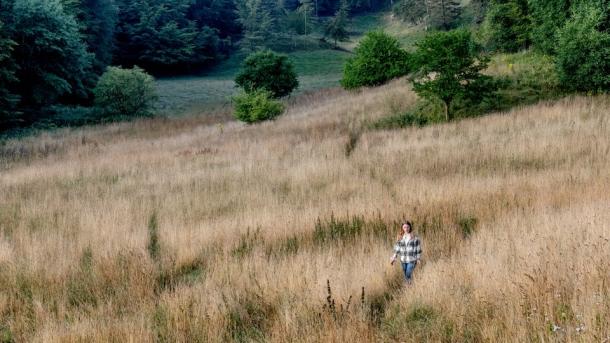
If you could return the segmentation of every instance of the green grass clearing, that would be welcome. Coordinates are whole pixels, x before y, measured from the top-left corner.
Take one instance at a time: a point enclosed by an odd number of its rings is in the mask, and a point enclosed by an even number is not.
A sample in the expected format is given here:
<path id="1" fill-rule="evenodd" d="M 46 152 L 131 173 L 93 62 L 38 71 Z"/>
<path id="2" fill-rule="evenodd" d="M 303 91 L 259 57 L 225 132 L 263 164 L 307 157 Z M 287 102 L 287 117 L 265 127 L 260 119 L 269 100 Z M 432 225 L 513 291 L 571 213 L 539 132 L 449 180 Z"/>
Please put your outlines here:
<path id="1" fill-rule="evenodd" d="M 338 42 L 339 49 L 321 48 L 311 48 L 320 45 L 319 40 L 322 36 L 322 32 L 316 32 L 307 37 L 298 37 L 308 41 L 303 49 L 286 53 L 294 63 L 300 84 L 295 94 L 318 89 L 337 87 L 342 76 L 343 66 L 346 60 L 363 35 L 370 30 L 381 28 L 398 38 L 405 47 L 410 48 L 416 40 L 423 36 L 423 30 L 419 27 L 410 26 L 392 18 L 388 12 L 382 12 L 374 14 L 352 17 L 349 25 L 350 39 L 346 42 Z M 156 106 L 159 112 L 169 115 L 174 115 L 204 107 L 222 106 L 230 103 L 230 97 L 238 91 L 233 81 L 246 54 L 242 53 L 235 53 L 229 58 L 218 65 L 204 75 L 166 78 L 157 79 L 157 85 L 159 100 Z"/>

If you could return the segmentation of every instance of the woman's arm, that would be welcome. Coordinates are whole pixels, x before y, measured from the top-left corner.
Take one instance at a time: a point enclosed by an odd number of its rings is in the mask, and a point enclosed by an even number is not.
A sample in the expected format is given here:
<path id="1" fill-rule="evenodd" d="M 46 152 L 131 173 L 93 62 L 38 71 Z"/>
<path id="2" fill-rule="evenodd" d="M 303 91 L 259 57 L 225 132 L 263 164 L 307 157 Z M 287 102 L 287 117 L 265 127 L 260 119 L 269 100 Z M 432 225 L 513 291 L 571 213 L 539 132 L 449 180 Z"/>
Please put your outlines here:
<path id="1" fill-rule="evenodd" d="M 400 232 L 397 236 L 397 240 L 395 245 L 394 246 L 394 253 L 391 258 L 391 263 L 392 265 L 395 261 L 397 257 L 401 247 L 405 243 L 402 241 L 402 237 L 403 237 L 401 233 Z"/>

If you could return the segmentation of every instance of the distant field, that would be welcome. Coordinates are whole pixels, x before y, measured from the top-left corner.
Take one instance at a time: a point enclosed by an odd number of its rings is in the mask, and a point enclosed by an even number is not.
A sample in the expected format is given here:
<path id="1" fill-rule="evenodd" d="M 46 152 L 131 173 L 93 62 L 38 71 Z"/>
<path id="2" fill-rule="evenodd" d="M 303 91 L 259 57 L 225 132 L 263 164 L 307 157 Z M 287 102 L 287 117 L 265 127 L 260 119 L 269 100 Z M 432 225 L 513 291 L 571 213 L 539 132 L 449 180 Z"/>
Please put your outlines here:
<path id="1" fill-rule="evenodd" d="M 211 74 L 204 76 L 194 76 L 158 79 L 157 85 L 160 98 L 157 107 L 163 112 L 183 112 L 195 107 L 221 105 L 230 102 L 230 97 L 237 92 L 233 80 L 241 60 L 231 59 L 215 69 Z M 287 54 L 294 63 L 299 79 L 300 85 L 296 93 L 311 90 L 338 86 L 344 62 L 350 53 L 338 50 L 316 50 L 312 51 L 301 51 Z"/>
<path id="2" fill-rule="evenodd" d="M 358 16 L 351 19 L 349 29 L 351 37 L 348 41 L 339 43 L 341 50 L 327 49 L 295 51 L 287 54 L 294 63 L 299 76 L 300 86 L 295 93 L 339 86 L 344 63 L 362 36 L 368 31 L 378 28 L 382 28 L 399 39 L 405 47 L 411 47 L 415 41 L 421 36 L 421 29 L 417 27 L 406 26 L 395 21 L 385 12 L 371 15 Z M 158 79 L 157 84 L 160 97 L 157 107 L 161 112 L 170 114 L 183 113 L 196 108 L 222 105 L 230 102 L 230 97 L 237 92 L 233 80 L 244 57 L 244 54 L 235 54 L 203 76 L 193 76 Z M 315 41 L 321 37 L 320 33 L 311 35 L 311 41 Z"/>

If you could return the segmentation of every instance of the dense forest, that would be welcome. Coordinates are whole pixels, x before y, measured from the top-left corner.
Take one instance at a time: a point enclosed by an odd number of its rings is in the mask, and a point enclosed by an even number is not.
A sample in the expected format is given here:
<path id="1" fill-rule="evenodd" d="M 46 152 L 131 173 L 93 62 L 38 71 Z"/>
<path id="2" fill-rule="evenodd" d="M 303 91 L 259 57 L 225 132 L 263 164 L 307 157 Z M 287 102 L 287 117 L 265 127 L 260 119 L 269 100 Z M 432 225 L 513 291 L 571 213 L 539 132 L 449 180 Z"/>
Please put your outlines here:
<path id="1" fill-rule="evenodd" d="M 197 74 L 238 51 L 247 53 L 267 48 L 280 52 L 299 48 L 300 41 L 295 37 L 306 37 L 316 30 L 335 43 L 348 37 L 346 17 L 389 8 L 406 25 L 422 25 L 426 31 L 438 30 L 448 31 L 462 26 L 474 31 L 477 39 L 490 52 L 512 52 L 525 49 L 533 49 L 554 57 L 559 74 L 567 86 L 579 91 L 604 90 L 610 85 L 609 49 L 610 13 L 608 0 L 583 1 L 569 0 L 552 1 L 534 0 L 473 0 L 464 4 L 455 0 L 153 0 L 0 0 L 0 130 L 17 126 L 27 126 L 58 111 L 63 105 L 90 107 L 94 102 L 94 89 L 100 77 L 110 65 L 128 68 L 136 66 L 153 75 Z"/>

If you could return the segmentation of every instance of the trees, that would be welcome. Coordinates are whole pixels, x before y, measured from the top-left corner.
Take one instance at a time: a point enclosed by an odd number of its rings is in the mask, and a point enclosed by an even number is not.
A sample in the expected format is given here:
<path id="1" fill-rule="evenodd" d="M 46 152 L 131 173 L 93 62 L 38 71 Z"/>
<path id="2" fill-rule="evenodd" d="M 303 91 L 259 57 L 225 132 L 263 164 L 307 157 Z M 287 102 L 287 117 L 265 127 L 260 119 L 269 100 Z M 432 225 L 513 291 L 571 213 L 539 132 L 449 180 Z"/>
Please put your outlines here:
<path id="1" fill-rule="evenodd" d="M 157 97 L 153 78 L 141 69 L 137 67 L 130 69 L 124 69 L 117 67 L 110 67 L 100 78 L 94 90 L 95 98 L 95 103 L 102 111 L 105 116 L 115 116 L 122 115 L 133 116 L 146 115 L 150 113 L 151 107 L 153 102 Z"/>
<path id="2" fill-rule="evenodd" d="M 285 55 L 278 55 L 269 50 L 256 52 L 250 55 L 246 58 L 242 67 L 235 79 L 236 84 L 241 87 L 247 92 L 251 92 L 255 90 L 262 89 L 269 91 L 272 97 L 279 98 L 290 94 L 299 85 L 293 65 Z"/>
<path id="3" fill-rule="evenodd" d="M 11 88 L 16 82 L 15 74 L 16 66 L 14 62 L 10 57 L 16 43 L 9 38 L 4 29 L 4 24 L 0 20 L 0 128 L 1 128 L 16 119 L 15 107 L 19 99 L 18 96 L 12 93 Z"/>
<path id="4" fill-rule="evenodd" d="M 416 60 L 417 71 L 413 83 L 415 92 L 419 95 L 426 98 L 436 98 L 442 100 L 445 106 L 445 113 L 447 121 L 453 119 L 454 112 L 452 106 L 457 99 L 472 100 L 481 100 L 485 94 L 494 90 L 490 83 L 491 78 L 479 73 L 487 67 L 488 59 L 479 54 L 480 47 L 475 43 L 469 31 L 462 29 L 446 32 L 432 33 L 417 43 Z"/>
<path id="5" fill-rule="evenodd" d="M 558 29 L 562 27 L 570 16 L 570 8 L 574 0 L 556 0 L 552 1 L 544 0 L 528 0 L 528 5 L 532 24 L 531 37 L 533 44 L 536 48 L 545 53 L 553 53 L 556 42 L 556 33 Z"/>
<path id="6" fill-rule="evenodd" d="M 197 67 L 208 65 L 220 58 L 218 32 L 204 25 L 198 25 L 188 18 L 188 12 L 192 2 L 188 0 L 119 0 L 119 25 L 116 36 L 117 44 L 116 64 L 127 66 L 139 65 L 149 70 L 168 72 L 180 72 Z"/>
<path id="7" fill-rule="evenodd" d="M 312 0 L 300 0 L 300 5 L 297 10 L 297 11 L 302 19 L 303 23 L 304 33 L 306 35 L 312 32 L 312 24 L 311 22 L 314 15 L 314 5 Z"/>
<path id="8" fill-rule="evenodd" d="M 275 35 L 278 31 L 278 21 L 274 14 L 264 2 L 269 0 L 238 0 L 237 5 L 238 17 L 238 21 L 241 25 L 243 30 L 243 37 L 240 45 L 243 50 L 252 52 L 261 47 L 269 46 L 275 39 Z"/>
<path id="9" fill-rule="evenodd" d="M 82 0 L 81 5 L 82 10 L 79 18 L 82 26 L 81 31 L 84 37 L 84 40 L 88 47 L 88 51 L 92 52 L 95 57 L 93 63 L 94 72 L 99 76 L 111 62 L 114 50 L 114 39 L 115 29 L 118 19 L 118 9 L 112 0 Z"/>
<path id="10" fill-rule="evenodd" d="M 427 27 L 435 29 L 449 30 L 457 26 L 461 12 L 461 8 L 460 1 L 456 0 L 424 0 L 427 7 Z"/>
<path id="11" fill-rule="evenodd" d="M 378 86 L 394 78 L 407 74 L 410 70 L 410 56 L 405 50 L 401 49 L 399 44 L 396 39 L 381 31 L 371 31 L 361 40 L 355 50 L 355 56 L 348 59 L 345 65 L 341 85 L 347 89 L 352 89 L 364 86 Z"/>
<path id="12" fill-rule="evenodd" d="M 16 2 L 13 8 L 13 40 L 18 44 L 14 47 L 13 59 L 17 65 L 16 77 L 20 80 L 15 92 L 21 97 L 20 106 L 35 110 L 55 102 L 62 96 L 71 94 L 86 97 L 88 84 L 90 83 L 92 55 L 86 51 L 86 45 L 81 41 L 78 26 L 74 18 L 64 12 L 62 6 L 58 0 L 25 0 Z"/>
<path id="13" fill-rule="evenodd" d="M 461 13 L 461 6 L 459 0 L 402 0 L 396 4 L 393 10 L 396 15 L 403 20 L 413 24 L 417 24 L 423 21 L 426 25 L 426 29 L 437 29 L 448 30 L 457 26 Z"/>
<path id="14" fill-rule="evenodd" d="M 221 39 L 231 38 L 232 39 L 238 36 L 241 32 L 241 28 L 237 20 L 238 17 L 236 4 L 234 0 L 194 0 L 188 10 L 187 15 L 188 19 L 194 21 L 198 28 L 202 30 L 206 27 L 210 29 L 215 29 Z"/>
<path id="15" fill-rule="evenodd" d="M 472 10 L 472 15 L 473 23 L 478 25 L 482 23 L 486 15 L 488 8 L 490 4 L 490 0 L 472 0 L 470 4 L 471 12 Z"/>
<path id="16" fill-rule="evenodd" d="M 578 3 L 574 8 L 572 16 L 557 33 L 556 63 L 559 75 L 560 81 L 564 87 L 570 90 L 585 91 L 610 91 L 610 1 L 592 1 Z"/>
<path id="17" fill-rule="evenodd" d="M 402 0 L 397 2 L 393 8 L 393 12 L 397 17 L 406 22 L 412 24 L 418 24 L 422 21 L 425 20 L 428 12 L 428 8 L 425 0 Z"/>
<path id="18" fill-rule="evenodd" d="M 528 46 L 530 34 L 530 21 L 528 15 L 528 8 L 526 0 L 492 0 L 484 22 L 483 27 L 486 43 L 489 49 L 497 51 L 508 52 L 515 52 Z"/>
<path id="19" fill-rule="evenodd" d="M 342 0 L 340 9 L 337 12 L 334 17 L 330 20 L 325 29 L 325 35 L 333 39 L 335 47 L 337 47 L 337 40 L 342 41 L 348 39 L 348 33 L 346 29 L 349 12 L 349 5 L 346 0 Z"/>

